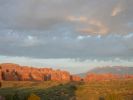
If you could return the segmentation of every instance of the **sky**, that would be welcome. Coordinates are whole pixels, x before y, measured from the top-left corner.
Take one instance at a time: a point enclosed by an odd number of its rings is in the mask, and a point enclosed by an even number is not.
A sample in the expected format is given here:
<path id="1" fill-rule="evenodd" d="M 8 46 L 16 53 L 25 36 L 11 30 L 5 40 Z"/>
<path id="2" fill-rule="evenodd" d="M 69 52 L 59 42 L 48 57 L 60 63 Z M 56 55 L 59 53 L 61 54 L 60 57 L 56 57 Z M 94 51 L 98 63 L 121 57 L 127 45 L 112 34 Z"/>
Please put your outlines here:
<path id="1" fill-rule="evenodd" d="M 78 73 L 85 72 L 95 67 L 104 66 L 133 66 L 133 5 L 133 0 L 0 0 L 0 63 L 10 62 L 13 63 L 17 63 L 22 65 L 26 65 L 38 67 L 51 67 L 55 69 L 62 69 L 70 71 L 72 73 Z"/>

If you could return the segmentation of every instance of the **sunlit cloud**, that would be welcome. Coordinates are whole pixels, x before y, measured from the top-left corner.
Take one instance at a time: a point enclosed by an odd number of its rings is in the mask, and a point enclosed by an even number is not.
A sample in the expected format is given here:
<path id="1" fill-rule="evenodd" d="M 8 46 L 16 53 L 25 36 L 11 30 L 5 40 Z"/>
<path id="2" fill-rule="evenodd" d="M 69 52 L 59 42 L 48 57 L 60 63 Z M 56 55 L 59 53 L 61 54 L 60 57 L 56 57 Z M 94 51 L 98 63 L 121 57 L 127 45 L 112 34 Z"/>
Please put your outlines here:
<path id="1" fill-rule="evenodd" d="M 112 16 L 114 16 L 112 17 L 116 16 L 123 11 L 123 9 L 121 5 L 120 4 L 118 5 L 117 6 L 113 8 L 111 15 Z"/>
<path id="2" fill-rule="evenodd" d="M 87 25 L 91 27 L 89 27 L 86 29 L 87 28 L 83 29 L 78 30 L 82 33 L 86 33 L 94 35 L 100 34 L 103 35 L 108 33 L 109 29 L 105 24 L 104 26 L 104 22 L 103 24 L 100 20 L 93 19 L 89 20 L 88 19 L 88 24 L 90 25 Z"/>
<path id="3" fill-rule="evenodd" d="M 78 17 L 72 16 L 68 16 L 66 19 L 70 21 L 77 22 L 86 22 L 88 20 L 87 17 L 83 16 Z"/>

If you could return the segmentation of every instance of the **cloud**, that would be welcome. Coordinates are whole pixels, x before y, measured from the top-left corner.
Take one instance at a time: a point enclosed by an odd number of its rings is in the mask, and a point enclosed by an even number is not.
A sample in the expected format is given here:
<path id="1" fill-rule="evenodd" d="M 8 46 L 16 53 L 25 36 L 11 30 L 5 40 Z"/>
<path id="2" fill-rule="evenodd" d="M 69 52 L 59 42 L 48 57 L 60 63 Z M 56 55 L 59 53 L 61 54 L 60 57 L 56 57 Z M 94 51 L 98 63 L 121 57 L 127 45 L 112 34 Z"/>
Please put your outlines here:
<path id="1" fill-rule="evenodd" d="M 91 27 L 92 28 L 82 29 L 78 30 L 82 33 L 86 33 L 95 34 L 99 34 L 103 35 L 108 33 L 109 30 L 107 26 L 105 25 L 103 25 L 105 24 L 100 21 L 95 19 L 92 19 L 86 22 L 90 25 L 87 25 Z"/>
<path id="2" fill-rule="evenodd" d="M 95 19 L 88 19 L 87 17 L 83 16 L 75 17 L 77 16 L 69 16 L 68 15 L 67 20 L 74 22 L 76 22 L 76 25 L 78 21 L 80 24 L 88 24 L 88 27 L 90 28 L 78 29 L 76 30 L 82 33 L 89 33 L 93 35 L 94 33 L 94 35 L 99 34 L 107 34 L 109 30 L 109 28 L 105 25 L 104 24 L 104 23 L 99 20 Z"/>
<path id="3" fill-rule="evenodd" d="M 66 19 L 73 22 L 86 22 L 88 19 L 86 17 L 82 16 L 78 17 L 72 16 L 68 16 Z"/>
<path id="4" fill-rule="evenodd" d="M 43 44 L 41 42 L 41 40 L 39 40 L 34 36 L 28 35 L 28 36 L 24 38 L 24 40 L 21 45 L 23 47 L 30 47 L 38 45 L 39 45 Z"/>
<path id="5" fill-rule="evenodd" d="M 133 55 L 133 36 L 132 38 L 133 30 L 133 8 L 132 3 L 133 5 L 133 0 L 22 0 L 24 1 L 18 0 L 0 0 L 0 55 L 17 56 L 21 56 L 37 58 L 75 58 L 73 59 L 80 58 L 87 59 L 91 57 L 94 58 L 99 58 L 103 59 L 107 57 L 114 57 L 127 58 L 131 59 Z"/>
<path id="6" fill-rule="evenodd" d="M 122 13 L 122 9 L 121 5 L 118 5 L 114 8 L 113 9 L 111 16 L 117 16 L 121 11 Z"/>
<path id="7" fill-rule="evenodd" d="M 84 58 L 86 59 L 90 57 L 98 58 L 99 57 L 102 59 L 108 57 L 116 57 L 129 58 L 133 56 L 132 54 L 133 54 L 132 44 L 133 40 L 132 33 L 125 35 L 116 35 L 114 34 L 102 36 L 103 35 L 96 35 L 98 36 L 92 35 L 83 35 L 66 31 L 67 29 L 63 28 L 65 29 L 62 28 L 62 32 L 60 29 L 58 32 L 50 31 L 52 32 L 37 32 L 39 31 L 33 32 L 24 31 L 26 32 L 13 31 L 9 30 L 4 32 L 5 31 L 1 31 L 0 34 L 0 54 L 4 55 L 17 56 L 23 56 L 37 58 Z M 128 40 L 127 38 L 128 36 Z"/>
<path id="8" fill-rule="evenodd" d="M 106 0 L 108 1 L 102 0 L 95 0 L 97 1 L 87 0 L 82 1 L 80 0 L 72 0 L 74 1 L 66 0 L 58 0 L 56 3 L 55 0 L 48 1 L 50 0 L 38 0 L 40 1 L 32 0 L 22 0 L 24 1 L 13 0 L 9 1 L 5 0 L 5 1 L 1 0 L 0 3 L 1 4 L 0 9 L 0 29 L 5 29 L 22 30 L 43 30 L 41 31 L 57 30 L 57 26 L 58 27 L 69 25 L 74 30 L 80 29 L 83 30 L 87 33 L 96 34 L 94 33 L 101 34 L 109 34 L 113 33 L 118 34 L 126 34 L 133 31 L 133 28 L 128 26 L 128 23 L 133 21 L 132 18 L 133 14 L 132 16 L 133 10 L 132 12 L 133 6 L 132 8 L 133 1 L 131 0 L 126 1 L 124 0 Z M 91 25 L 89 25 L 86 23 L 84 23 L 88 20 L 92 20 L 93 19 L 98 20 L 99 22 Z M 72 21 L 75 22 L 77 21 L 79 23 L 72 23 Z M 100 21 L 101 25 L 98 25 Z M 82 35 L 82 30 L 81 33 Z"/>

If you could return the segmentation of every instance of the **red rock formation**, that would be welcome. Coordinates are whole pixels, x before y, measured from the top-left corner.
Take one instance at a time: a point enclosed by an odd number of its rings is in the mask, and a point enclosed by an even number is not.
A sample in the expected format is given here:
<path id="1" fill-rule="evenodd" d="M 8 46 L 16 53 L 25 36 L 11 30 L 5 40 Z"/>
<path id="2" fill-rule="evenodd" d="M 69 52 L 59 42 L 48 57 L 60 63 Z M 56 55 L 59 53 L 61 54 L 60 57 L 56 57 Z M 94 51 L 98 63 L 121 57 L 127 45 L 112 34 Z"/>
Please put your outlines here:
<path id="1" fill-rule="evenodd" d="M 2 76 L 1 74 L 1 76 L 3 80 L 7 80 L 10 81 L 14 80 L 18 80 L 18 75 L 17 77 L 16 71 L 20 69 L 20 66 L 16 64 L 5 63 L 7 64 L 2 64 L 0 65 L 1 69 Z"/>
<path id="2" fill-rule="evenodd" d="M 0 67 L 0 80 L 2 80 L 2 71 Z"/>
<path id="3" fill-rule="evenodd" d="M 20 71 L 19 69 L 17 72 L 20 77 L 19 77 L 21 81 L 31 81 L 32 79 L 31 80 L 31 75 L 30 74 L 32 69 L 30 68 L 32 67 L 22 66 Z"/>
<path id="4" fill-rule="evenodd" d="M 127 74 L 128 75 L 123 75 L 123 78 L 129 79 L 133 79 L 133 75 L 129 75 Z"/>
<path id="5" fill-rule="evenodd" d="M 21 66 L 16 64 L 6 63 L 4 64 L 0 64 L 0 80 L 13 81 L 19 81 L 17 80 L 22 81 L 46 81 L 50 80 L 59 81 L 70 81 L 70 76 L 71 76 L 69 72 L 58 70 L 54 70 L 50 68 L 36 68 L 25 66 Z"/>
<path id="6" fill-rule="evenodd" d="M 83 79 L 86 81 L 98 81 L 109 80 L 118 79 L 122 77 L 120 75 L 110 74 L 89 74 Z"/>
<path id="7" fill-rule="evenodd" d="M 70 73 L 65 71 L 55 70 L 56 71 L 52 71 L 51 74 L 51 80 L 60 81 L 64 80 L 65 81 L 70 81 Z"/>
<path id="8" fill-rule="evenodd" d="M 76 75 L 72 75 L 71 77 L 71 81 L 81 81 L 82 80 L 81 77 L 80 77 Z"/>
<path id="9" fill-rule="evenodd" d="M 38 70 L 34 69 L 35 70 L 31 70 L 30 74 L 31 80 L 41 81 L 45 79 L 42 77 L 44 77 L 42 73 Z"/>

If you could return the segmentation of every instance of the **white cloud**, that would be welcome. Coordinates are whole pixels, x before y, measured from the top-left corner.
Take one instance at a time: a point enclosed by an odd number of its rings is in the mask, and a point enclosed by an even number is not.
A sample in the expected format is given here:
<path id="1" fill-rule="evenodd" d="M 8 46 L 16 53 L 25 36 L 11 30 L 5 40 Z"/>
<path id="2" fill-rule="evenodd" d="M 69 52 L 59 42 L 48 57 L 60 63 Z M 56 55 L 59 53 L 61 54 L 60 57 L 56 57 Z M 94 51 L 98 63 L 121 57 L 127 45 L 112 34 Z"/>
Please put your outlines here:
<path id="1" fill-rule="evenodd" d="M 43 44 L 41 40 L 40 41 L 37 37 L 29 35 L 26 37 L 25 36 L 23 41 L 22 41 L 20 46 L 24 47 L 28 47 L 37 46 Z"/>
<path id="2" fill-rule="evenodd" d="M 34 38 L 33 36 L 28 35 L 27 38 L 32 41 Z"/>
<path id="3" fill-rule="evenodd" d="M 124 38 L 127 39 L 133 38 L 133 33 L 132 33 L 125 35 Z"/>

